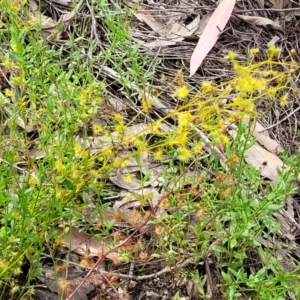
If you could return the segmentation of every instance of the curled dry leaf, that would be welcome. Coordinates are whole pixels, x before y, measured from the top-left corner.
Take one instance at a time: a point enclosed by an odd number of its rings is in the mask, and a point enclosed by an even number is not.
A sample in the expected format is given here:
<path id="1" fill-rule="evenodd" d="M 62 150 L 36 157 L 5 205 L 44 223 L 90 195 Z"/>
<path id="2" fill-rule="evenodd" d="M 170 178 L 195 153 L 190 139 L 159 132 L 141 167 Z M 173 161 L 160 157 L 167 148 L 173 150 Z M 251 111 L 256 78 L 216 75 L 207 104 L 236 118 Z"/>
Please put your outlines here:
<path id="1" fill-rule="evenodd" d="M 40 23 L 41 28 L 47 40 L 51 40 L 51 41 L 60 39 L 59 38 L 61 33 L 58 29 L 57 24 L 62 23 L 63 24 L 65 29 L 69 25 L 71 21 L 74 17 L 76 13 L 72 11 L 62 15 L 60 18 L 59 22 L 57 22 L 51 18 L 46 16 L 41 13 L 40 14 L 39 6 L 34 0 L 30 0 L 29 5 L 30 3 L 30 11 L 27 12 L 28 14 L 29 19 L 33 20 L 38 20 Z M 69 1 L 60 1 L 64 5 L 69 7 L 70 6 Z"/>
<path id="2" fill-rule="evenodd" d="M 281 9 L 285 8 L 288 4 L 292 2 L 293 1 L 287 0 L 269 0 L 269 3 L 270 1 L 273 5 L 273 8 L 277 9 Z"/>
<path id="3" fill-rule="evenodd" d="M 268 151 L 276 155 L 280 153 L 282 153 L 283 149 L 281 145 L 276 141 L 270 137 L 267 130 L 264 130 L 264 128 L 260 123 L 256 122 L 255 124 L 252 124 L 252 134 L 260 144 L 264 146 Z M 243 124 L 248 125 L 249 123 L 249 118 L 245 118 L 243 121 Z"/>
<path id="4" fill-rule="evenodd" d="M 237 14 L 234 16 L 236 16 L 242 20 L 250 24 L 258 26 L 264 26 L 269 25 L 273 26 L 273 28 L 278 30 L 283 31 L 282 27 L 276 22 L 271 20 L 267 18 L 254 16 L 249 16 Z"/>
<path id="5" fill-rule="evenodd" d="M 199 37 L 201 36 L 205 29 L 213 13 L 214 12 L 210 12 L 206 14 L 200 21 L 199 25 L 197 29 L 194 33 L 194 35 L 198 36 Z"/>
<path id="6" fill-rule="evenodd" d="M 115 185 L 121 188 L 128 190 L 138 190 L 144 188 L 142 187 L 147 187 L 154 184 L 156 182 L 157 176 L 155 176 L 150 170 L 150 176 L 149 180 L 145 181 L 138 180 L 134 174 L 129 174 L 127 175 L 120 172 L 120 170 L 116 170 L 118 171 L 114 174 L 110 175 L 109 178 Z"/>
<path id="7" fill-rule="evenodd" d="M 158 21 L 151 15 L 147 15 L 140 13 L 134 13 L 138 20 L 145 23 L 156 33 L 160 36 L 156 41 L 151 43 L 152 46 L 157 45 L 162 46 L 172 44 L 175 42 L 179 42 L 192 35 L 197 29 L 199 25 L 200 21 L 200 17 L 198 16 L 190 23 L 187 25 L 183 25 L 179 23 L 166 24 Z"/>
<path id="8" fill-rule="evenodd" d="M 269 152 L 257 143 L 255 144 L 245 151 L 245 159 L 247 163 L 253 166 L 257 170 L 261 172 L 261 176 L 268 178 L 275 184 L 279 178 L 279 171 L 283 172 L 288 170 L 289 168 L 279 157 L 274 154 Z M 229 131 L 231 137 L 236 138 L 237 132 L 233 130 Z"/>
<path id="9" fill-rule="evenodd" d="M 62 238 L 62 245 L 68 248 L 72 251 L 78 254 L 83 255 L 97 256 L 100 257 L 104 253 L 111 250 L 113 246 L 109 238 L 103 238 L 100 243 L 93 235 L 90 235 L 84 232 L 79 230 L 78 228 L 74 227 L 70 228 L 68 233 L 63 233 L 63 230 L 61 228 L 57 228 L 58 234 L 62 234 L 61 238 Z M 115 252 L 111 252 L 105 256 L 110 259 L 121 259 L 121 256 Z"/>

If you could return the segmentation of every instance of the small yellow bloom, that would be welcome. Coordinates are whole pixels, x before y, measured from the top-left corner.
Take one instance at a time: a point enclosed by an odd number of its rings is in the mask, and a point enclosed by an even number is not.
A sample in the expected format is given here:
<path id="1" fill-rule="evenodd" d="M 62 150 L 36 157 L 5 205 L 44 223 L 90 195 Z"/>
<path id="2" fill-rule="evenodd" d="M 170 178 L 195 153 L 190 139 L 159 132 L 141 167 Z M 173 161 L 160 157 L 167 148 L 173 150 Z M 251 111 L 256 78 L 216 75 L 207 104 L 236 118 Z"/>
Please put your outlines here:
<path id="1" fill-rule="evenodd" d="M 123 133 L 125 131 L 126 127 L 124 124 L 118 124 L 117 126 L 116 124 L 116 128 L 115 126 L 117 133 Z"/>
<path id="2" fill-rule="evenodd" d="M 161 80 L 165 81 L 166 79 L 166 78 L 165 74 L 161 74 L 160 76 Z"/>
<path id="3" fill-rule="evenodd" d="M 129 165 L 129 161 L 130 160 L 127 159 L 123 160 L 120 164 L 122 168 L 124 168 Z"/>
<path id="4" fill-rule="evenodd" d="M 211 81 L 203 81 L 201 85 L 201 88 L 202 92 L 211 92 L 213 89 L 213 85 Z"/>
<path id="5" fill-rule="evenodd" d="M 104 82 L 100 82 L 98 85 L 98 87 L 100 90 L 104 90 L 106 87 Z"/>
<path id="6" fill-rule="evenodd" d="M 6 61 L 1 64 L 5 67 L 5 68 L 10 69 L 14 67 L 14 63 L 10 61 Z"/>
<path id="7" fill-rule="evenodd" d="M 82 149 L 80 144 L 78 142 L 75 146 L 75 150 L 74 148 L 76 154 L 79 154 L 80 153 Z"/>
<path id="8" fill-rule="evenodd" d="M 234 61 L 236 57 L 236 53 L 232 51 L 229 51 L 227 55 L 225 57 L 226 60 L 230 61 Z"/>
<path id="9" fill-rule="evenodd" d="M 31 176 L 29 179 L 28 184 L 31 186 L 33 186 L 37 184 L 37 179 Z"/>
<path id="10" fill-rule="evenodd" d="M 56 197 L 58 197 L 58 198 L 62 196 L 62 190 L 58 187 L 56 187 L 55 192 Z"/>
<path id="11" fill-rule="evenodd" d="M 71 178 L 73 178 L 74 179 L 78 177 L 78 173 L 79 174 L 77 169 L 76 166 L 73 165 L 71 168 L 71 176 L 70 174 Z"/>
<path id="12" fill-rule="evenodd" d="M 13 77 L 11 80 L 11 82 L 15 85 L 20 86 L 22 84 L 23 80 L 22 78 L 18 76 L 19 77 Z"/>
<path id="13" fill-rule="evenodd" d="M 13 50 L 13 51 L 17 51 L 17 47 L 18 49 L 17 44 L 13 43 L 12 42 L 11 47 Z"/>
<path id="14" fill-rule="evenodd" d="M 123 121 L 123 116 L 121 115 L 122 114 L 116 113 L 114 116 L 115 121 L 119 123 L 122 123 Z"/>
<path id="15" fill-rule="evenodd" d="M 197 144 L 194 144 L 193 148 L 193 152 L 196 154 L 198 154 L 202 153 L 203 148 L 201 144 L 199 143 L 195 143 Z"/>
<path id="16" fill-rule="evenodd" d="M 88 157 L 89 156 L 88 151 L 84 150 L 82 150 L 82 152 L 81 150 L 79 154 L 80 158 L 84 159 Z"/>
<path id="17" fill-rule="evenodd" d="M 186 86 L 184 86 L 179 88 L 174 92 L 174 96 L 178 98 L 186 98 L 190 91 Z"/>
<path id="18" fill-rule="evenodd" d="M 18 292 L 20 291 L 20 287 L 16 285 L 14 285 L 11 289 L 11 291 L 10 291 L 12 295 L 13 295 Z M 14 275 L 18 275 L 20 274 L 16 274 Z"/>
<path id="19" fill-rule="evenodd" d="M 259 48 L 252 48 L 251 50 L 250 48 L 250 53 L 255 55 L 255 54 L 259 53 Z"/>
<path id="20" fill-rule="evenodd" d="M 286 94 L 281 97 L 280 101 L 280 105 L 282 106 L 286 106 L 288 103 L 288 96 L 289 96 L 287 92 Z"/>
<path id="21" fill-rule="evenodd" d="M 39 21 L 37 17 L 33 17 L 27 22 L 28 24 L 28 25 L 32 26 L 38 24 Z"/>
<path id="22" fill-rule="evenodd" d="M 14 3 L 11 7 L 11 11 L 14 12 L 18 12 L 20 9 L 19 5 L 15 4 Z"/>
<path id="23" fill-rule="evenodd" d="M 132 178 L 133 178 L 132 174 L 128 174 L 124 177 L 124 181 L 127 183 L 131 183 L 132 182 Z"/>
<path id="24" fill-rule="evenodd" d="M 162 161 L 163 157 L 163 151 L 161 150 L 159 150 L 155 152 L 154 155 L 154 159 L 158 161 Z"/>
<path id="25" fill-rule="evenodd" d="M 55 164 L 57 170 L 61 172 L 64 170 L 65 170 L 66 167 L 65 166 L 62 162 L 61 160 L 57 160 Z"/>
<path id="26" fill-rule="evenodd" d="M 5 95 L 8 97 L 12 97 L 13 93 L 12 90 L 8 89 L 5 89 Z"/>
<path id="27" fill-rule="evenodd" d="M 80 96 L 80 105 L 83 106 L 86 104 L 86 96 L 82 94 Z"/>
<path id="28" fill-rule="evenodd" d="M 78 193 L 80 191 L 84 184 L 84 181 L 82 181 L 76 184 L 76 193 Z"/>
<path id="29" fill-rule="evenodd" d="M 273 44 L 274 45 L 272 45 L 269 47 L 267 52 L 270 58 L 274 58 L 273 57 L 281 52 L 281 49 L 277 47 Z"/>
<path id="30" fill-rule="evenodd" d="M 190 152 L 187 148 L 183 147 L 180 147 L 178 150 L 179 153 L 178 158 L 180 160 L 184 162 L 186 162 L 192 158 L 191 150 Z"/>
<path id="31" fill-rule="evenodd" d="M 269 88 L 267 91 L 267 96 L 271 98 L 275 96 L 277 92 L 277 90 L 274 86 L 274 88 Z"/>
<path id="32" fill-rule="evenodd" d="M 142 101 L 142 107 L 144 111 L 148 113 L 151 112 L 152 104 L 152 100 L 147 98 L 143 98 Z"/>
<path id="33" fill-rule="evenodd" d="M 86 95 L 90 94 L 91 92 L 91 87 L 86 87 L 88 88 L 83 89 L 83 94 Z"/>
<path id="34" fill-rule="evenodd" d="M 97 124 L 94 124 L 93 126 L 93 130 L 94 134 L 99 134 L 102 130 L 102 129 L 101 125 Z"/>

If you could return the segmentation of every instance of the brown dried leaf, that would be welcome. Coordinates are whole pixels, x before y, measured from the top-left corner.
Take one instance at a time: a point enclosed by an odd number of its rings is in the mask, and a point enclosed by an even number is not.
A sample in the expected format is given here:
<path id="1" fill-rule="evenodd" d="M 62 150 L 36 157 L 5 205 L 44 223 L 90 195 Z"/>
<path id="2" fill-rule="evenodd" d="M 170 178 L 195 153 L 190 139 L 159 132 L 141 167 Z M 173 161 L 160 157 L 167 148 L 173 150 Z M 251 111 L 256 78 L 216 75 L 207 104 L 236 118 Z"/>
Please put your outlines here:
<path id="1" fill-rule="evenodd" d="M 289 169 L 279 157 L 271 153 L 265 149 L 256 142 L 252 147 L 245 151 L 245 159 L 248 164 L 252 165 L 255 169 L 260 171 L 261 176 L 268 178 L 274 183 L 279 179 L 279 171 L 286 171 Z M 235 131 L 228 132 L 236 139 L 237 132 Z"/>
<path id="2" fill-rule="evenodd" d="M 149 15 L 145 15 L 141 13 L 135 13 L 135 16 L 142 22 L 146 23 L 152 30 L 160 35 L 163 39 L 159 39 L 152 45 L 158 44 L 162 45 L 161 41 L 165 41 L 178 42 L 182 41 L 186 37 L 191 36 L 197 29 L 199 25 L 200 21 L 200 17 L 198 15 L 189 25 L 183 25 L 179 23 L 175 23 L 167 25 L 156 20 L 153 16 Z"/>
<path id="3" fill-rule="evenodd" d="M 245 155 L 245 160 L 256 169 L 260 171 L 261 175 L 268 178 L 275 183 L 279 179 L 278 171 L 287 171 L 289 167 L 285 165 L 283 161 L 276 155 L 271 153 L 262 147 L 256 142 L 250 149 L 246 150 Z"/>
<path id="4" fill-rule="evenodd" d="M 267 18 L 254 16 L 248 16 L 244 15 L 236 14 L 237 17 L 246 22 L 253 25 L 259 26 L 263 26 L 270 25 L 274 27 L 274 28 L 278 30 L 283 31 L 282 27 L 276 22 L 271 20 Z"/>
<path id="5" fill-rule="evenodd" d="M 206 14 L 200 21 L 199 25 L 197 29 L 194 33 L 194 35 L 195 35 L 199 37 L 201 36 L 209 21 L 213 13 L 214 12 L 210 12 Z"/>
<path id="6" fill-rule="evenodd" d="M 62 234 L 61 239 L 62 237 L 62 244 L 66 247 L 71 249 L 69 250 L 81 255 L 85 255 L 96 256 L 100 257 L 102 254 L 108 251 L 113 248 L 110 238 L 103 238 L 100 243 L 95 237 L 84 232 L 79 230 L 78 228 L 72 227 L 67 234 L 62 232 L 64 231 L 60 228 L 57 229 L 59 234 Z M 122 257 L 119 254 L 115 252 L 110 252 L 106 257 L 110 259 L 118 259 Z"/>
<path id="7" fill-rule="evenodd" d="M 268 151 L 276 155 L 277 155 L 283 151 L 283 149 L 281 145 L 276 141 L 270 137 L 267 130 L 264 130 L 264 128 L 260 123 L 256 122 L 252 127 L 252 134 L 260 144 L 264 146 Z M 248 125 L 249 123 L 249 118 L 245 118 L 243 121 L 243 124 Z"/>
<path id="8" fill-rule="evenodd" d="M 156 181 L 157 177 L 151 171 L 150 177 L 148 181 L 144 181 L 138 180 L 135 176 L 130 174 L 131 176 L 130 181 L 126 176 L 128 175 L 122 174 L 120 170 L 117 170 L 117 172 L 109 176 L 109 179 L 117 186 L 127 190 L 138 190 L 151 185 Z"/>
<path id="9" fill-rule="evenodd" d="M 282 9 L 286 7 L 290 2 L 290 0 L 268 0 L 273 4 L 273 8 L 278 9 Z"/>

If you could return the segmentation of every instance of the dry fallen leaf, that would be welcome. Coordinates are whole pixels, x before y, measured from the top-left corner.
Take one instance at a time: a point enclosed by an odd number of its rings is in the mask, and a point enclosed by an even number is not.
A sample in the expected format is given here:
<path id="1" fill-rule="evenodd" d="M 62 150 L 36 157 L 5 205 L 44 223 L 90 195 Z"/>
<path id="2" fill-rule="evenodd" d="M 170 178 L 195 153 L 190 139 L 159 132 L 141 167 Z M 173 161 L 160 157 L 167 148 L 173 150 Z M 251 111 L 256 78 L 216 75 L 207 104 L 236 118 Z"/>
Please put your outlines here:
<path id="1" fill-rule="evenodd" d="M 151 171 L 149 180 L 145 181 L 138 180 L 137 177 L 131 174 L 126 174 L 128 175 L 121 173 L 119 169 L 116 173 L 109 175 L 109 179 L 117 186 L 124 189 L 129 190 L 138 190 L 144 188 L 142 187 L 147 187 L 151 185 L 155 182 L 156 182 L 157 176 L 155 176 Z"/>
<path id="2" fill-rule="evenodd" d="M 93 235 L 90 235 L 74 227 L 70 228 L 68 233 L 63 233 L 63 230 L 61 228 L 57 228 L 58 234 L 62 234 L 61 239 L 62 237 L 62 244 L 66 247 L 71 249 L 69 250 L 81 255 L 85 255 L 96 256 L 100 257 L 102 253 L 105 253 L 113 248 L 112 242 L 111 244 L 111 239 L 107 238 L 103 238 L 100 243 Z M 119 254 L 115 252 L 110 252 L 106 257 L 113 260 L 113 259 L 120 258 L 122 257 Z"/>
<path id="3" fill-rule="evenodd" d="M 189 25 L 185 25 L 178 23 L 167 24 L 157 21 L 153 16 L 140 13 L 134 13 L 138 20 L 147 24 L 154 32 L 159 34 L 160 38 L 157 39 L 157 41 L 145 44 L 148 47 L 158 45 L 162 46 L 172 44 L 175 42 L 179 42 L 190 36 L 196 31 L 199 25 L 200 21 L 200 17 L 198 15 Z"/>
<path id="4" fill-rule="evenodd" d="M 283 149 L 281 145 L 275 140 L 270 137 L 267 130 L 264 130 L 264 128 L 260 123 L 256 122 L 256 123 L 252 125 L 252 134 L 260 144 L 264 146 L 268 151 L 276 155 L 277 155 L 283 151 Z M 249 118 L 245 118 L 243 121 L 243 124 L 248 125 L 249 123 Z"/>
<path id="5" fill-rule="evenodd" d="M 273 8 L 278 9 L 282 9 L 286 7 L 291 1 L 289 0 L 268 0 L 273 4 Z"/>
<path id="6" fill-rule="evenodd" d="M 58 28 L 58 24 L 63 24 L 65 28 L 69 26 L 71 21 L 75 16 L 75 12 L 71 11 L 64 14 L 60 17 L 59 22 L 57 22 L 51 18 L 46 16 L 40 12 L 40 10 L 39 6 L 34 0 L 30 0 L 29 5 L 30 3 L 30 11 L 28 11 L 28 15 L 29 19 L 33 21 L 38 20 L 40 26 L 47 40 L 58 40 L 61 34 L 61 32 Z M 67 1 L 61 1 L 62 4 L 68 6 L 69 8 L 72 4 Z"/>
<path id="7" fill-rule="evenodd" d="M 190 67 L 190 76 L 194 75 L 196 71 L 199 67 L 204 59 L 215 44 L 221 32 L 225 27 L 231 15 L 236 1 L 234 0 L 223 0 L 218 6 L 214 12 L 202 34 L 194 51 L 191 58 Z"/>
<path id="8" fill-rule="evenodd" d="M 279 179 L 279 171 L 287 171 L 289 168 L 279 157 L 271 153 L 265 149 L 257 143 L 256 143 L 245 151 L 245 161 L 252 166 L 262 174 L 260 175 L 269 179 L 274 183 Z M 231 136 L 235 139 L 238 133 L 234 130 L 229 131 Z"/>
<path id="9" fill-rule="evenodd" d="M 271 20 L 267 18 L 254 16 L 249 16 L 237 14 L 234 16 L 236 16 L 242 20 L 250 24 L 258 26 L 263 26 L 270 25 L 274 28 L 278 30 L 283 31 L 282 27 L 276 22 Z"/>
<path id="10" fill-rule="evenodd" d="M 200 21 L 199 25 L 197 29 L 194 33 L 194 35 L 198 36 L 199 37 L 201 36 L 205 29 L 213 13 L 214 12 L 210 12 L 206 14 Z"/>

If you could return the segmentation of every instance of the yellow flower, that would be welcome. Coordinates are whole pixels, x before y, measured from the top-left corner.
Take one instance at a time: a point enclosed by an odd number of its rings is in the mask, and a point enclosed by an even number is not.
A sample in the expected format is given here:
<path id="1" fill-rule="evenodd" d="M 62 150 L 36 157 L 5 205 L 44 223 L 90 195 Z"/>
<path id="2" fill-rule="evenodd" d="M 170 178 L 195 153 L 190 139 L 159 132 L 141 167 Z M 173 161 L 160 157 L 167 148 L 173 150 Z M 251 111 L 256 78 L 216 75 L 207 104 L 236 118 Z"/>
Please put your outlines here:
<path id="1" fill-rule="evenodd" d="M 11 288 L 11 291 L 10 291 L 12 295 L 13 295 L 18 292 L 19 292 L 20 288 L 19 286 L 15 285 Z M 18 275 L 20 274 L 16 274 L 14 275 Z M 19 267 L 18 269 L 20 269 Z"/>
<path id="2" fill-rule="evenodd" d="M 231 61 L 235 60 L 236 57 L 236 53 L 232 51 L 229 51 L 227 55 L 225 57 L 226 60 Z"/>
<path id="3" fill-rule="evenodd" d="M 55 192 L 56 197 L 58 197 L 58 198 L 62 196 L 62 190 L 58 187 L 56 187 Z"/>
<path id="4" fill-rule="evenodd" d="M 119 133 L 123 133 L 125 131 L 126 127 L 124 124 L 120 124 L 116 125 L 116 131 Z"/>
<path id="5" fill-rule="evenodd" d="M 259 53 L 259 48 L 252 48 L 251 50 L 250 48 L 250 53 L 255 55 L 255 54 Z"/>
<path id="6" fill-rule="evenodd" d="M 123 121 L 123 116 L 121 115 L 122 114 L 116 113 L 114 116 L 115 121 L 119 123 L 122 123 Z"/>
<path id="7" fill-rule="evenodd" d="M 80 190 L 83 186 L 84 185 L 84 181 L 82 181 L 76 184 L 76 193 L 80 191 Z"/>
<path id="8" fill-rule="evenodd" d="M 193 147 L 193 151 L 195 154 L 199 154 L 202 153 L 203 148 L 201 144 L 199 143 L 195 143 Z"/>
<path id="9" fill-rule="evenodd" d="M 211 81 L 203 81 L 201 85 L 201 88 L 202 92 L 211 92 L 213 89 L 213 85 Z"/>
<path id="10" fill-rule="evenodd" d="M 8 89 L 5 89 L 5 95 L 8 97 L 12 97 L 13 93 L 12 90 Z"/>
<path id="11" fill-rule="evenodd" d="M 163 157 L 163 151 L 161 150 L 159 150 L 155 152 L 154 155 L 154 159 L 158 161 L 162 161 Z"/>
<path id="12" fill-rule="evenodd" d="M 65 170 L 65 166 L 62 162 L 61 160 L 57 160 L 55 164 L 57 170 L 61 172 Z"/>
<path id="13" fill-rule="evenodd" d="M 124 181 L 127 183 L 131 183 L 132 181 L 132 176 L 133 178 L 132 174 L 128 174 L 124 177 Z"/>
<path id="14" fill-rule="evenodd" d="M 179 88 L 174 92 L 174 96 L 178 98 L 186 98 L 190 91 L 186 86 L 184 86 Z"/>
<path id="15" fill-rule="evenodd" d="M 12 42 L 11 47 L 13 50 L 13 51 L 17 51 L 17 44 L 13 43 Z"/>
<path id="16" fill-rule="evenodd" d="M 152 100 L 147 98 L 143 98 L 142 101 L 142 107 L 145 112 L 149 113 L 151 111 L 152 105 Z"/>
<path id="17" fill-rule="evenodd" d="M 14 66 L 14 63 L 10 61 L 6 61 L 1 64 L 5 67 L 5 68 L 10 69 Z"/>
<path id="18" fill-rule="evenodd" d="M 93 130 L 94 134 L 99 134 L 102 130 L 102 129 L 101 125 L 97 124 L 94 124 L 93 126 Z"/>
<path id="19" fill-rule="evenodd" d="M 71 178 L 73 178 L 74 179 L 78 177 L 78 171 L 76 167 L 76 166 L 73 165 L 71 168 L 71 176 L 70 174 Z"/>
<path id="20" fill-rule="evenodd" d="M 280 101 L 280 105 L 283 106 L 287 105 L 288 103 L 288 96 L 289 96 L 287 92 L 286 94 L 281 97 Z"/>
<path id="21" fill-rule="evenodd" d="M 33 186 L 37 184 L 37 179 L 31 176 L 29 179 L 28 184 L 31 186 Z"/>
<path id="22" fill-rule="evenodd" d="M 20 86 L 21 85 L 23 81 L 22 77 L 18 77 L 20 76 L 16 77 L 13 77 L 11 80 L 11 82 L 15 85 Z"/>
<path id="23" fill-rule="evenodd" d="M 81 94 L 80 97 L 80 105 L 84 106 L 86 103 L 86 96 L 83 94 Z"/>
<path id="24" fill-rule="evenodd" d="M 190 152 L 187 148 L 183 147 L 180 147 L 178 150 L 179 156 L 178 154 L 178 159 L 184 162 L 186 162 L 192 158 L 191 150 Z"/>
<path id="25" fill-rule="evenodd" d="M 82 152 L 81 150 L 79 154 L 80 158 L 84 159 L 88 157 L 89 156 L 88 151 L 84 150 L 82 150 Z"/>
<path id="26" fill-rule="evenodd" d="M 146 150 L 146 145 L 144 141 L 139 139 L 136 139 L 133 144 L 134 144 L 135 147 L 140 150 Z"/>
<path id="27" fill-rule="evenodd" d="M 281 49 L 276 47 L 274 44 L 269 47 L 267 52 L 269 56 L 271 59 L 276 55 L 280 53 Z"/>
<path id="28" fill-rule="evenodd" d="M 275 88 L 269 88 L 267 91 L 267 96 L 271 98 L 274 97 L 277 91 L 278 90 L 274 87 Z"/>
<path id="29" fill-rule="evenodd" d="M 76 154 L 79 154 L 80 153 L 82 149 L 81 150 L 81 146 L 78 142 L 75 146 L 75 150 L 74 148 Z"/>
<path id="30" fill-rule="evenodd" d="M 90 94 L 91 92 L 91 87 L 86 87 L 88 88 L 83 89 L 83 94 L 86 95 Z"/>
<path id="31" fill-rule="evenodd" d="M 178 116 L 178 120 L 179 126 L 183 126 L 182 127 L 189 125 L 193 120 L 193 117 L 190 112 L 183 112 L 185 113 L 180 113 Z"/>

